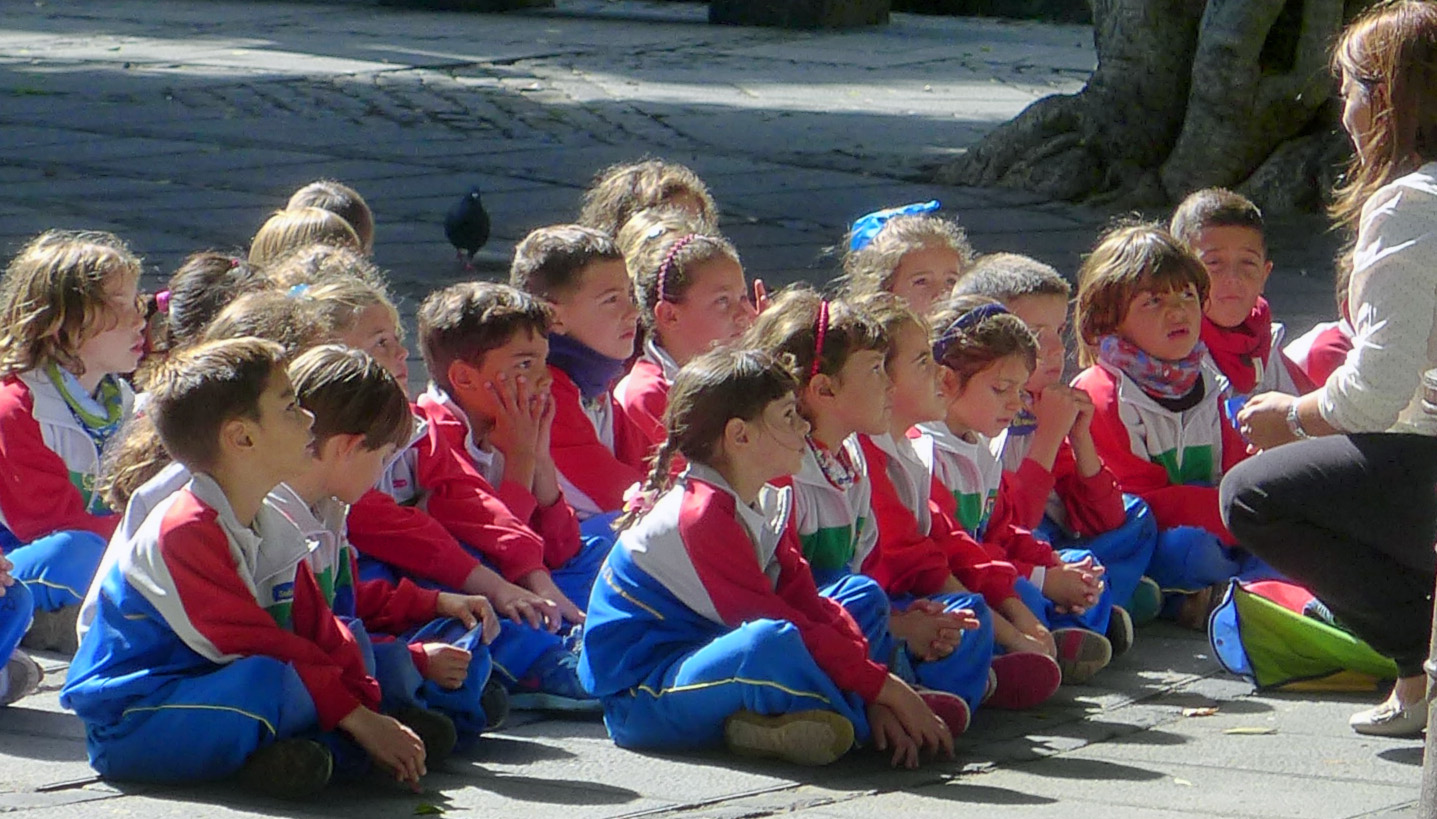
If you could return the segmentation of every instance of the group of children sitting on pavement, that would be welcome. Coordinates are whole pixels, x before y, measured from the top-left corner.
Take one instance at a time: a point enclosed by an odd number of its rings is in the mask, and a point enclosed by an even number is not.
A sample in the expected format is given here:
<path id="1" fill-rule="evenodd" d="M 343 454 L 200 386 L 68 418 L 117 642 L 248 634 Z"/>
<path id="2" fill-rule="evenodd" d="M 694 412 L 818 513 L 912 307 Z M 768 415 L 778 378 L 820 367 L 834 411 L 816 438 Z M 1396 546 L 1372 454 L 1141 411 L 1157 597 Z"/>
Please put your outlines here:
<path id="1" fill-rule="evenodd" d="M 1134 644 L 1134 625 L 1163 616 L 1203 629 L 1216 585 L 1273 573 L 1234 543 L 1219 517 L 1216 483 L 1248 451 L 1231 420 L 1244 397 L 1267 390 L 1302 391 L 1323 376 L 1289 361 L 1262 291 L 1271 269 L 1258 208 L 1227 190 L 1201 190 L 1179 206 L 1171 227 L 1129 223 L 1106 232 L 1078 272 L 1075 319 L 1080 375 L 1064 383 L 1071 286 L 1053 267 L 1014 253 L 975 256 L 962 231 L 932 201 L 872 213 L 852 225 L 837 294 L 750 284 L 704 183 L 687 168 L 652 159 L 606 170 L 587 194 L 579 223 L 538 228 L 516 246 L 508 283 L 461 282 L 429 294 L 416 323 L 429 388 L 411 399 L 401 320 L 380 271 L 369 261 L 374 219 L 356 192 L 329 180 L 305 187 L 256 234 L 248 257 L 206 251 L 187 258 L 159 295 L 139 295 L 140 261 L 110 233 L 46 231 L 18 252 L 0 282 L 0 497 L 5 557 L 0 566 L 0 694 L 10 703 L 36 689 L 41 670 L 17 645 L 74 654 L 60 700 L 83 719 L 91 765 L 111 779 L 175 782 L 235 777 L 269 794 L 298 797 L 372 770 L 416 787 L 427 768 L 502 723 L 509 708 L 598 713 L 621 747 L 678 751 L 726 745 L 734 752 L 820 765 L 869 744 L 900 766 L 951 750 L 976 708 L 1025 709 L 1093 676 Z M 1301 360 L 1317 368 L 1342 341 L 1338 324 L 1305 344 Z"/>

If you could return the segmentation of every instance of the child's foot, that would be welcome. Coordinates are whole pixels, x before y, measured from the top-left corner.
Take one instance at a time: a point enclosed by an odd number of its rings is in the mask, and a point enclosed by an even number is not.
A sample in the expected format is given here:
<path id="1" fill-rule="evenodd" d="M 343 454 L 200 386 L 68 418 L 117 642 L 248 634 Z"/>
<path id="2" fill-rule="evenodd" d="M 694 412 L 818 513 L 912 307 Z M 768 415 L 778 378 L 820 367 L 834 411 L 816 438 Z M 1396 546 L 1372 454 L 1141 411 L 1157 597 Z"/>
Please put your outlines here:
<path id="1" fill-rule="evenodd" d="M 1205 633 L 1207 632 L 1212 611 L 1220 604 L 1227 588 L 1227 583 L 1217 583 L 1185 596 L 1178 609 L 1176 619 L 1178 624 L 1186 628 Z"/>
<path id="2" fill-rule="evenodd" d="M 16 650 L 6 664 L 3 677 L 0 682 L 4 687 L 0 689 L 0 705 L 8 705 L 36 691 L 44 676 L 43 670 L 35 661 L 22 651 Z"/>
<path id="3" fill-rule="evenodd" d="M 1112 606 L 1110 620 L 1105 635 L 1111 646 L 1111 653 L 1114 658 L 1121 656 L 1131 648 L 1134 641 L 1134 625 L 1133 620 L 1128 611 L 1118 606 Z"/>
<path id="4" fill-rule="evenodd" d="M 316 741 L 304 739 L 286 739 L 277 741 L 252 753 L 238 773 L 239 782 L 247 788 L 267 796 L 284 799 L 304 799 L 318 794 L 329 783 L 333 770 L 333 758 L 329 750 Z"/>
<path id="5" fill-rule="evenodd" d="M 72 655 L 78 650 L 77 624 L 79 609 L 78 604 L 51 611 L 35 610 L 32 624 L 21 642 L 22 647 L 37 651 L 52 651 Z"/>
<path id="6" fill-rule="evenodd" d="M 457 742 L 457 731 L 452 720 L 444 714 L 420 707 L 409 707 L 396 710 L 391 716 L 415 732 L 425 744 L 425 766 L 431 769 L 443 763 L 452 752 Z"/>
<path id="7" fill-rule="evenodd" d="M 916 687 L 916 691 L 933 712 L 947 725 L 953 737 L 958 737 L 967 731 L 971 718 L 971 710 L 962 698 L 954 694 L 921 687 Z"/>
<path id="8" fill-rule="evenodd" d="M 1057 661 L 1062 673 L 1062 682 L 1066 684 L 1084 684 L 1110 663 L 1113 655 L 1113 648 L 1107 638 L 1092 631 L 1076 628 L 1062 628 L 1051 631 L 1057 650 Z"/>
<path id="9" fill-rule="evenodd" d="M 986 703 L 989 707 L 1006 710 L 1022 710 L 1034 707 L 1051 698 L 1057 691 L 1062 681 L 1062 672 L 1056 660 L 1044 654 L 1025 652 L 1014 652 L 993 657 L 991 670 L 997 681 L 993 695 Z"/>
<path id="10" fill-rule="evenodd" d="M 1144 625 L 1156 619 L 1161 611 L 1163 603 L 1163 593 L 1158 583 L 1149 577 L 1144 576 L 1140 580 L 1126 607 L 1135 625 Z"/>
<path id="11" fill-rule="evenodd" d="M 764 758 L 775 758 L 802 765 L 826 765 L 840 758 L 854 745 L 854 730 L 851 722 L 837 713 L 823 710 L 802 711 L 774 716 L 764 716 L 748 710 L 742 710 L 730 716 L 725 723 L 725 739 L 728 749 L 739 755 Z"/>
<path id="12" fill-rule="evenodd" d="M 577 676 L 578 654 L 561 647 L 555 647 L 544 653 L 534 664 L 526 677 L 518 681 L 509 699 L 511 708 L 518 710 L 529 710 L 595 713 L 602 712 L 601 703 L 584 690 Z"/>
<path id="13" fill-rule="evenodd" d="M 480 704 L 487 721 L 487 730 L 497 730 L 506 722 L 510 711 L 510 702 L 509 693 L 497 679 L 491 677 L 486 683 L 481 693 Z"/>

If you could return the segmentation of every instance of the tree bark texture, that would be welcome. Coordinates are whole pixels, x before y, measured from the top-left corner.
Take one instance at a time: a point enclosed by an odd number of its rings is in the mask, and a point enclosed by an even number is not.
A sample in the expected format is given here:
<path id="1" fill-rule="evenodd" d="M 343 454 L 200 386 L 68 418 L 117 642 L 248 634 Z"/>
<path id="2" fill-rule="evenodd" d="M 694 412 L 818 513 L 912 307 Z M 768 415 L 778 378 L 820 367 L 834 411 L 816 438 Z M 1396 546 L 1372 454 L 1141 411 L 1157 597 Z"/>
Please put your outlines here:
<path id="1" fill-rule="evenodd" d="M 949 183 L 1024 188 L 1053 198 L 1129 207 L 1161 206 L 1206 186 L 1246 187 L 1259 196 L 1259 204 L 1275 210 L 1314 209 L 1344 158 L 1345 144 L 1336 133 L 1335 83 L 1328 70 L 1328 53 L 1347 18 L 1372 0 L 1090 0 L 1098 65 L 1082 92 L 1043 98 L 991 133 L 956 162 L 938 170 L 939 179 Z"/>

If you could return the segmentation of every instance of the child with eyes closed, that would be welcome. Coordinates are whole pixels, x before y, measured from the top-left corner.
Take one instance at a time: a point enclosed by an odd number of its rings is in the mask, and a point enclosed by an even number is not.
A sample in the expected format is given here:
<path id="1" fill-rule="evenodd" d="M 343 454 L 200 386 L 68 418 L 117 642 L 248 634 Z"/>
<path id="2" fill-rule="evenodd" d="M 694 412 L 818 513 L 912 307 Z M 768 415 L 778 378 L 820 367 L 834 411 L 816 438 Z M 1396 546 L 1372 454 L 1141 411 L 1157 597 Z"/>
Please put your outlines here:
<path id="1" fill-rule="evenodd" d="M 752 323 L 756 313 L 736 250 L 724 237 L 702 231 L 682 211 L 670 210 L 646 210 L 627 221 L 616 242 L 623 253 L 639 307 L 639 321 L 645 332 L 642 351 L 628 374 L 619 381 L 613 392 L 621 410 L 645 435 L 652 446 L 664 441 L 663 414 L 669 387 L 679 368 L 696 356 L 719 345 L 732 344 Z"/>

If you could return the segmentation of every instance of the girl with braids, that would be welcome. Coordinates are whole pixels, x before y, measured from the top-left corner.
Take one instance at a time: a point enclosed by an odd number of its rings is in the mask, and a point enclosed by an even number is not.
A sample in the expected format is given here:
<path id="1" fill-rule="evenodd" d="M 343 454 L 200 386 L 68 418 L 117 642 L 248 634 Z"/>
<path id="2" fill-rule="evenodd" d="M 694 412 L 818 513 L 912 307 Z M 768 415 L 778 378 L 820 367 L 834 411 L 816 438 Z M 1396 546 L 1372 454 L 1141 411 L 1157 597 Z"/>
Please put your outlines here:
<path id="1" fill-rule="evenodd" d="M 1083 684 L 1112 660 L 1112 645 L 1105 636 L 1113 611 L 1110 591 L 1101 580 L 1103 569 L 1088 551 L 1067 550 L 1060 552 L 1009 522 L 1007 514 L 994 514 L 1003 465 L 990 450 L 989 440 L 1004 431 L 1024 405 L 1022 391 L 1036 364 L 1037 341 L 1025 324 L 996 302 L 982 297 L 958 296 L 934 316 L 933 354 L 940 366 L 940 390 L 944 407 L 943 420 L 918 425 L 922 440 L 917 452 L 946 491 L 937 492 L 938 500 L 972 538 L 982 543 L 992 557 L 1013 564 L 1019 573 L 1014 588 L 1023 603 L 1010 599 L 998 608 L 1015 629 L 999 628 L 999 643 L 1021 649 L 1037 643 L 1059 662 L 1064 682 Z"/>
<path id="2" fill-rule="evenodd" d="M 617 244 L 624 255 L 638 305 L 640 323 L 646 335 L 639 358 L 614 390 L 619 407 L 654 446 L 664 439 L 663 414 L 670 385 L 678 369 L 694 357 L 719 345 L 732 343 L 749 327 L 756 315 L 736 249 L 727 240 L 698 226 L 686 212 L 669 209 L 644 211 L 628 221 L 618 235 Z"/>
<path id="3" fill-rule="evenodd" d="M 915 768 L 923 750 L 952 753 L 952 733 L 912 689 L 889 671 L 848 611 L 818 592 L 789 521 L 791 492 L 762 492 L 766 483 L 797 471 L 806 453 L 808 425 L 798 410 L 793 376 L 767 353 L 745 350 L 711 352 L 690 362 L 676 377 L 666 416 L 669 434 L 660 448 L 645 487 L 658 497 L 649 510 L 627 514 L 618 524 L 624 528 L 595 585 L 585 627 L 579 673 L 586 688 L 602 700 L 608 732 L 621 747 L 694 751 L 723 743 L 736 753 L 778 758 L 802 764 L 829 764 L 860 741 L 892 753 L 893 763 Z M 670 469 L 676 456 L 686 459 L 688 468 L 675 480 Z"/>

